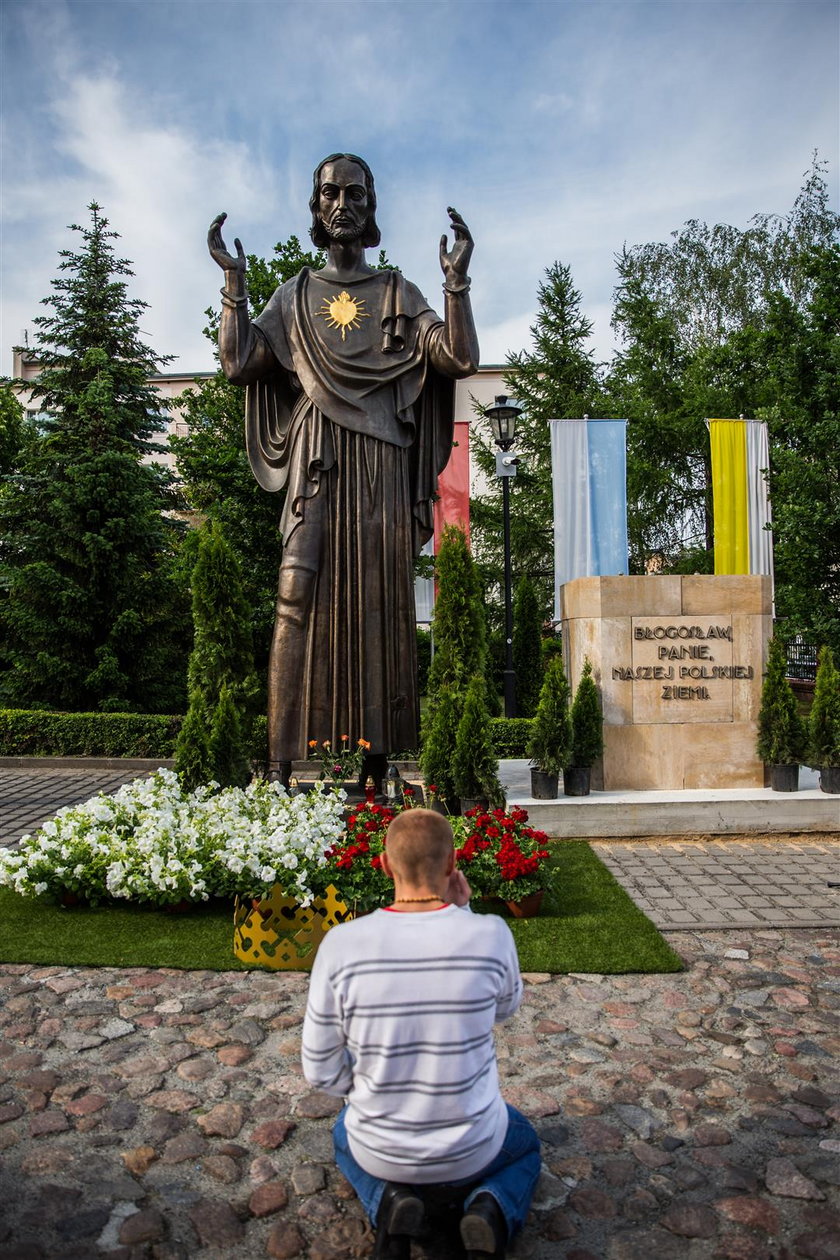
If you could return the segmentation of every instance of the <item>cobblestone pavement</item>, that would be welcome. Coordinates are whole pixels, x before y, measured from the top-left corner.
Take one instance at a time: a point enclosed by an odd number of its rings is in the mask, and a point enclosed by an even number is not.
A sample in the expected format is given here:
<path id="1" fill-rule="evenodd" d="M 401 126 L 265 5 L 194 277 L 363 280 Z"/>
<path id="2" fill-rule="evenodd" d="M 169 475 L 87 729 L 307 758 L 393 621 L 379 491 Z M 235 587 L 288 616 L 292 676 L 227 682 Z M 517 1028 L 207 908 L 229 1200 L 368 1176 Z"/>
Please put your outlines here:
<path id="1" fill-rule="evenodd" d="M 670 939 L 688 965 L 679 975 L 528 976 L 524 1006 L 497 1034 L 504 1095 L 534 1119 L 543 1140 L 544 1171 L 528 1226 L 508 1254 L 523 1260 L 836 1260 L 840 1255 L 840 939 L 825 929 L 675 933 Z M 331 1161 L 330 1123 L 338 1103 L 306 1086 L 299 1067 L 299 1036 L 307 981 L 304 975 L 70 968 L 5 965 L 0 967 L 0 1251 L 1 1260 L 173 1260 L 198 1254 L 221 1258 L 296 1257 L 330 1260 L 369 1256 L 371 1243 L 359 1206 Z M 461 1251 L 436 1234 L 414 1249 L 414 1260 L 455 1260 Z"/>
<path id="2" fill-rule="evenodd" d="M 593 842 L 593 849 L 643 911 L 662 930 L 803 926 L 840 927 L 840 887 L 830 888 L 830 882 L 840 882 L 840 841 L 810 836 L 772 837 L 727 839 Z"/>
<path id="3" fill-rule="evenodd" d="M 31 770 L 0 767 L 0 845 L 7 845 L 15 842 L 24 834 L 33 832 L 43 822 L 54 815 L 59 808 L 86 800 L 100 791 L 111 792 L 138 776 L 138 770 L 41 769 Z"/>

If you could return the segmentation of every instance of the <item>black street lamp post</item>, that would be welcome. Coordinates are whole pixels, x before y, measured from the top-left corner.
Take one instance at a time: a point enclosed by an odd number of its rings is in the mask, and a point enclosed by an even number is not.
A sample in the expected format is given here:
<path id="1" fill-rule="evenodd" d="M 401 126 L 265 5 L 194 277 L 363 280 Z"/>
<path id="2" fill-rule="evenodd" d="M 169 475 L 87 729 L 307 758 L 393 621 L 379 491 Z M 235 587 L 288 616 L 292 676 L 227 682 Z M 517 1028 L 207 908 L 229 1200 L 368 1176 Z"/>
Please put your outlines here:
<path id="1" fill-rule="evenodd" d="M 496 396 L 494 404 L 484 410 L 489 420 L 494 439 L 499 449 L 496 455 L 496 475 L 502 479 L 503 497 L 503 528 L 505 599 L 505 639 L 506 651 L 504 677 L 504 696 L 505 718 L 516 717 L 515 674 L 513 665 L 512 636 L 511 549 L 510 542 L 510 478 L 516 475 L 518 460 L 512 449 L 516 432 L 516 421 L 523 409 L 506 396 Z"/>

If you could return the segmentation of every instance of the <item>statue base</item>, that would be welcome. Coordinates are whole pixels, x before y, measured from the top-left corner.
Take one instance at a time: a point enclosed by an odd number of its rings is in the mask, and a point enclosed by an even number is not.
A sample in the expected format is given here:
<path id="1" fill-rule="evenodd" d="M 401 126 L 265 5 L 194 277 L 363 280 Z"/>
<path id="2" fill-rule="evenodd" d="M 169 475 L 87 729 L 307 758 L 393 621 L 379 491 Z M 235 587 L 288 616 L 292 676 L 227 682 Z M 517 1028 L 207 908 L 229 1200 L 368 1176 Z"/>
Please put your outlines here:
<path id="1" fill-rule="evenodd" d="M 755 753 L 757 721 L 767 643 L 772 631 L 772 583 L 764 576 L 655 575 L 576 579 L 561 587 L 564 657 L 571 688 L 576 689 L 586 656 L 591 660 L 603 707 L 604 755 L 593 768 L 592 787 L 597 790 L 635 790 L 764 787 L 764 766 Z"/>

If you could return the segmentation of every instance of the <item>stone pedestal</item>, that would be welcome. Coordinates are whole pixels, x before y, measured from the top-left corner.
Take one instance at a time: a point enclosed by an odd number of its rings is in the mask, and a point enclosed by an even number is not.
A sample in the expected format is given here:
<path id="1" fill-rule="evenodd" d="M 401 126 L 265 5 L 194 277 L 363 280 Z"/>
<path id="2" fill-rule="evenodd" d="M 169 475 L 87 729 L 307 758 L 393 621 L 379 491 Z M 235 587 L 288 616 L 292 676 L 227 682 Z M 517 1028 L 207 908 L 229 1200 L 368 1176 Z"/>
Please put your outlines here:
<path id="1" fill-rule="evenodd" d="M 604 790 L 763 787 L 765 770 L 755 753 L 756 727 L 767 644 L 772 631 L 772 579 L 760 576 L 650 576 L 575 579 L 561 588 L 565 664 L 571 686 L 576 688 L 587 655 L 600 691 L 604 715 L 604 753 L 602 765 L 593 768 L 593 787 Z"/>

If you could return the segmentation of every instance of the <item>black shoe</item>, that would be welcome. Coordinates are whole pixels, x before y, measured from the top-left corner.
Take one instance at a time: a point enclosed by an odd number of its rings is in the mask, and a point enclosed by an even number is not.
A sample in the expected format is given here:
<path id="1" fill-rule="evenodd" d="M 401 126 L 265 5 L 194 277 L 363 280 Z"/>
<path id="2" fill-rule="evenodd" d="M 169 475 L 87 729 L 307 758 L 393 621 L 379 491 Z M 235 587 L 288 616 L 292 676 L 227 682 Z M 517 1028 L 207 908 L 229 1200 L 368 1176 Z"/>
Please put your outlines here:
<path id="1" fill-rule="evenodd" d="M 469 1260 L 486 1260 L 486 1256 L 504 1257 L 507 1229 L 503 1214 L 495 1198 L 490 1193 L 480 1193 L 472 1202 L 462 1217 L 460 1224 L 460 1236 Z"/>
<path id="2" fill-rule="evenodd" d="M 376 1237 L 372 1260 L 410 1260 L 411 1237 L 418 1235 L 423 1227 L 425 1211 L 424 1203 L 411 1188 L 394 1183 L 387 1184 L 378 1212 Z"/>

